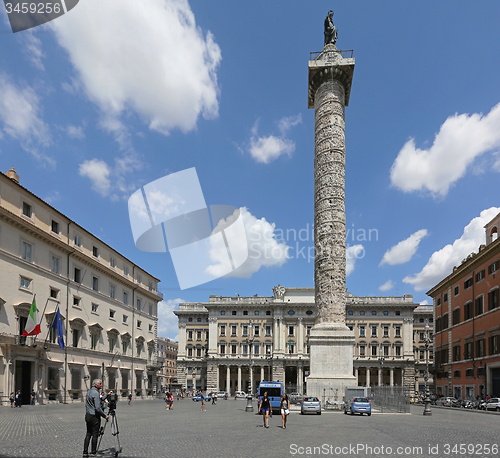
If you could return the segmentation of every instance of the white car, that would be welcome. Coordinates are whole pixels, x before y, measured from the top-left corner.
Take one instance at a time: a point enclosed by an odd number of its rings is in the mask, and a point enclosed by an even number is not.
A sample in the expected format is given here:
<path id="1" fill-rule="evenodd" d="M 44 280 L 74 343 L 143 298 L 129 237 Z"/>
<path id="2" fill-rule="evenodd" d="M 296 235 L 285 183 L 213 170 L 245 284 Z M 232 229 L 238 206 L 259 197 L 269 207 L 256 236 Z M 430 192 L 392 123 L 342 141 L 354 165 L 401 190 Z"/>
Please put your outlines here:
<path id="1" fill-rule="evenodd" d="M 500 411 L 500 398 L 490 398 L 485 404 L 485 410 L 493 410 Z"/>
<path id="2" fill-rule="evenodd" d="M 236 399 L 246 398 L 247 396 L 247 394 L 245 392 L 241 391 L 236 391 L 235 395 Z"/>

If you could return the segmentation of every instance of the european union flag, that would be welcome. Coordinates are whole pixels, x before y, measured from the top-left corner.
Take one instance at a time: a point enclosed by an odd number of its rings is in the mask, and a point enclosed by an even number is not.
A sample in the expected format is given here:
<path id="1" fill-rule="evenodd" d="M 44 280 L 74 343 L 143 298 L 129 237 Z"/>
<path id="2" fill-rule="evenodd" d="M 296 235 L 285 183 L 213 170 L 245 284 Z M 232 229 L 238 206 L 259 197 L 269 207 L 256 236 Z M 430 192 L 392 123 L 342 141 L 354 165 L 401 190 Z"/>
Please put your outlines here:
<path id="1" fill-rule="evenodd" d="M 56 314 L 55 316 L 51 327 L 57 329 L 57 338 L 60 349 L 64 349 L 65 347 L 63 335 L 63 330 L 60 312 L 59 308 L 57 308 Z"/>

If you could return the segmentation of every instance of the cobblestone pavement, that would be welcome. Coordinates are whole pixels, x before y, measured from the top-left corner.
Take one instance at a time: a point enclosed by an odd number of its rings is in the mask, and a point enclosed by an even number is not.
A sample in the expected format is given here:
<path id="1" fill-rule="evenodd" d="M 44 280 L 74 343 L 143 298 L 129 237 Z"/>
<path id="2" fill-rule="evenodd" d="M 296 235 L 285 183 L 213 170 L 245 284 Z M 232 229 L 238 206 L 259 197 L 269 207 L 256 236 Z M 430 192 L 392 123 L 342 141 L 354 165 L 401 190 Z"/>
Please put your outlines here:
<path id="1" fill-rule="evenodd" d="M 119 457 L 215 458 L 344 456 L 361 457 L 491 457 L 500 455 L 486 450 L 485 444 L 500 446 L 500 415 L 448 409 L 433 409 L 433 416 L 423 417 L 423 406 L 411 407 L 411 414 L 374 414 L 370 417 L 344 415 L 337 411 L 314 415 L 302 416 L 295 410 L 290 413 L 286 430 L 281 428 L 281 417 L 274 415 L 268 429 L 262 427 L 262 418 L 255 413 L 245 412 L 246 400 L 219 400 L 216 406 L 207 402 L 206 411 L 200 411 L 200 403 L 187 399 L 174 403 L 174 411 L 167 411 L 162 401 L 133 401 L 130 406 L 125 402 L 118 402 L 117 415 L 120 442 L 123 450 Z M 0 457 L 81 457 L 85 432 L 84 405 L 79 403 L 66 405 L 28 406 L 15 409 L 5 406 L 0 406 Z M 114 439 L 107 427 L 98 456 L 114 456 Z"/>

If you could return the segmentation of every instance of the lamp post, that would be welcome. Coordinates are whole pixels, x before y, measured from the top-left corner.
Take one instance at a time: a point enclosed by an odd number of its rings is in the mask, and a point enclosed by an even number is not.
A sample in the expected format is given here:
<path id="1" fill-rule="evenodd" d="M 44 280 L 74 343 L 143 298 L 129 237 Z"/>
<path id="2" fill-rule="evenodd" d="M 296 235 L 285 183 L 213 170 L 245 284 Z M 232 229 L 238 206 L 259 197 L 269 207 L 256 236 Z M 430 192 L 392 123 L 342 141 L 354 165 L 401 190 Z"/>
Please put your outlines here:
<path id="1" fill-rule="evenodd" d="M 381 366 L 381 375 L 380 386 L 383 386 L 383 367 L 385 359 L 385 357 L 383 353 L 383 349 L 384 348 L 380 347 L 378 360 Z"/>
<path id="2" fill-rule="evenodd" d="M 431 399 L 430 401 L 429 384 L 429 360 L 428 356 L 429 346 L 429 323 L 427 318 L 425 321 L 425 326 L 426 336 L 425 340 L 426 362 L 426 371 L 424 381 L 425 379 L 425 387 L 426 393 L 425 391 L 426 396 L 424 401 L 425 405 L 423 415 L 427 416 L 431 416 L 432 414 L 430 407 Z"/>
<path id="3" fill-rule="evenodd" d="M 253 390 L 253 378 L 252 355 L 252 347 L 254 340 L 253 336 L 250 338 L 246 339 L 245 343 L 247 343 L 249 347 L 249 375 L 250 391 L 247 395 L 247 405 L 245 411 L 248 412 L 252 412 L 254 411 L 252 402 L 253 398 L 252 392 Z M 249 336 L 252 331 L 251 320 L 249 322 Z"/>

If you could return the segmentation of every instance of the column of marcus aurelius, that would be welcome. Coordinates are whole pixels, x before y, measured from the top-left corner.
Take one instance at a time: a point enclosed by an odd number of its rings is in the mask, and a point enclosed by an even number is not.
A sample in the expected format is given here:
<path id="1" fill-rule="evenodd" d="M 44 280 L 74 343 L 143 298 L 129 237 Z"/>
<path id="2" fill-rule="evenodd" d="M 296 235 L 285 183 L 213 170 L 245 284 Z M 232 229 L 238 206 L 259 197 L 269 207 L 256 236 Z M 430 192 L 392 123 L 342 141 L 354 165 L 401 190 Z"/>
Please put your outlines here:
<path id="1" fill-rule="evenodd" d="M 355 62 L 351 51 L 339 51 L 335 45 L 337 34 L 333 21 L 333 12 L 330 11 L 325 21 L 325 45 L 322 53 L 312 53 L 309 63 L 308 108 L 315 108 L 315 155 L 314 159 L 315 201 L 314 231 L 315 241 L 315 297 L 317 316 L 309 338 L 310 350 L 310 374 L 307 380 L 307 394 L 341 401 L 345 387 L 356 385 L 353 368 L 354 333 L 345 325 L 346 303 L 346 233 L 345 210 L 345 108 L 348 104 Z"/>

